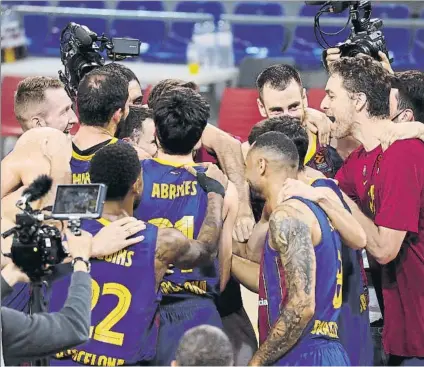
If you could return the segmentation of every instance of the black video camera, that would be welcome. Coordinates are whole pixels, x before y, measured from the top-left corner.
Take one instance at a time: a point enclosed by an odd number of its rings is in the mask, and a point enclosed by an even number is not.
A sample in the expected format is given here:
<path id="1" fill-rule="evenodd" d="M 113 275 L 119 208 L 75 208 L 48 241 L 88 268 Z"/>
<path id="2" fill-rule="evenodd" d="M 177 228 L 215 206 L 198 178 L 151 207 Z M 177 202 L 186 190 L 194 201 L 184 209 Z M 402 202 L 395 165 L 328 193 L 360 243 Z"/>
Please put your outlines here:
<path id="1" fill-rule="evenodd" d="M 105 60 L 101 53 L 106 50 L 107 56 L 114 61 L 121 61 L 129 57 L 134 57 L 139 56 L 141 43 L 139 39 L 121 38 L 114 38 L 110 39 L 103 34 L 99 36 L 87 27 L 71 22 L 62 30 L 60 40 L 60 49 L 61 59 L 65 72 L 59 71 L 59 78 L 65 86 L 66 91 L 70 98 L 75 101 L 79 84 L 81 80 L 88 72 L 105 64 Z"/>
<path id="2" fill-rule="evenodd" d="M 74 235 L 80 235 L 80 219 L 99 218 L 102 213 L 106 190 L 106 186 L 93 184 L 85 185 L 58 185 L 55 202 L 51 215 L 46 215 L 40 210 L 33 210 L 29 203 L 40 199 L 48 193 L 52 185 L 52 179 L 45 175 L 41 175 L 23 192 L 23 196 L 15 205 L 23 212 L 16 215 L 16 226 L 2 234 L 3 239 L 14 235 L 10 254 L 6 254 L 33 282 L 37 282 L 47 275 L 51 274 L 52 268 L 63 261 L 68 255 L 62 244 L 62 234 L 55 226 L 45 224 L 44 221 L 50 219 L 69 220 L 68 226 Z"/>
<path id="3" fill-rule="evenodd" d="M 325 49 L 322 55 L 324 65 L 326 69 L 328 68 L 326 60 L 327 52 L 326 48 L 332 47 L 336 47 L 340 49 L 342 57 L 354 57 L 360 53 L 368 55 L 376 60 L 380 61 L 379 52 L 380 51 L 387 55 L 391 63 L 394 59 L 390 59 L 388 50 L 386 44 L 385 38 L 381 30 L 383 26 L 383 21 L 377 18 L 371 19 L 372 8 L 370 0 L 362 0 L 360 1 L 305 1 L 309 5 L 323 5 L 317 13 L 315 17 L 314 30 L 318 43 Z M 345 42 L 339 43 L 334 46 L 330 46 L 324 38 L 324 32 L 320 29 L 319 18 L 323 13 L 340 13 L 349 8 L 349 19 L 353 26 L 350 34 Z M 325 45 L 322 44 L 318 36 L 319 34 Z"/>

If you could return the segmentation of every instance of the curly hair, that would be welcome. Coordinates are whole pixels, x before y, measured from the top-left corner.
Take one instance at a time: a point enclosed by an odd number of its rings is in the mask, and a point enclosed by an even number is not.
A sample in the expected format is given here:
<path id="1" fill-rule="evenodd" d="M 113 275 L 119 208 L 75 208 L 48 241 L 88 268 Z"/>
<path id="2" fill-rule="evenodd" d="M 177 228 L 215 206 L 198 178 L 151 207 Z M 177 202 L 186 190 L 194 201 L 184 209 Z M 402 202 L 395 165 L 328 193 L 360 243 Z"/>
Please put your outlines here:
<path id="1" fill-rule="evenodd" d="M 343 86 L 349 93 L 364 93 L 367 98 L 367 106 L 368 112 L 371 117 L 388 118 L 390 114 L 389 100 L 391 87 L 391 82 L 389 74 L 379 63 L 369 56 L 344 57 L 330 64 L 329 69 L 330 76 L 336 74 L 341 77 Z"/>
<path id="2" fill-rule="evenodd" d="M 183 80 L 179 79 L 164 79 L 154 86 L 151 91 L 149 95 L 147 103 L 150 108 L 154 109 L 158 101 L 163 94 L 176 87 L 188 88 L 198 92 L 198 85 L 193 82 L 187 82 Z"/>
<path id="3" fill-rule="evenodd" d="M 118 142 L 118 143 L 105 146 L 98 151 L 91 160 L 89 173 L 90 175 L 91 183 L 101 183 L 107 186 L 106 200 L 123 200 L 132 186 L 137 180 L 141 172 L 141 167 L 137 152 L 132 146 L 124 142 Z"/>

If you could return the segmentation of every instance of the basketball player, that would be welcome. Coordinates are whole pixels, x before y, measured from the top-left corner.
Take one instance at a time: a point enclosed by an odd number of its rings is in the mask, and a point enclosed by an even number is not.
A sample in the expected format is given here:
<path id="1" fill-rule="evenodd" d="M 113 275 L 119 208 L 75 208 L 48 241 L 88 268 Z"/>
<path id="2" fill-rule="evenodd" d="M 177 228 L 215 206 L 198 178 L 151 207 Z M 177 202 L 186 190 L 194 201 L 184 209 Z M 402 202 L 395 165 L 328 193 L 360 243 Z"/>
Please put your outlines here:
<path id="1" fill-rule="evenodd" d="M 159 298 L 159 285 L 170 263 L 184 268 L 212 263 L 218 251 L 218 242 L 221 230 L 224 188 L 225 178 L 219 170 L 212 167 L 207 173 L 210 178 L 203 174 L 202 179 L 207 199 L 205 220 L 201 226 L 197 239 L 189 239 L 176 229 L 170 228 L 159 229 L 149 223 L 143 233 L 145 237 L 144 241 L 92 262 L 93 294 L 92 329 L 89 342 L 80 347 L 55 356 L 65 361 L 53 361 L 53 364 L 113 365 L 144 364 L 154 357 L 158 325 L 156 315 Z M 88 220 L 83 222 L 82 228 L 94 235 L 103 227 L 120 218 L 133 215 L 133 211 L 140 199 L 141 185 L 141 169 L 136 150 L 127 144 L 114 144 L 106 147 L 98 151 L 92 160 L 90 171 L 92 182 L 106 184 L 108 188 L 102 218 L 98 220 Z M 70 277 L 57 281 L 53 286 L 51 310 L 55 311 L 61 308 L 66 297 Z M 198 190 L 204 190 L 200 183 Z"/>
<path id="2" fill-rule="evenodd" d="M 424 325 L 420 317 L 423 301 L 420 284 L 416 280 L 422 278 L 423 268 L 423 251 L 422 234 L 423 222 L 421 209 L 422 203 L 421 193 L 423 185 L 423 143 L 417 140 L 397 141 L 383 152 L 379 138 L 389 129 L 413 123 L 394 124 L 389 119 L 391 82 L 386 72 L 372 58 L 365 57 L 343 58 L 330 64 L 330 75 L 326 88 L 327 95 L 321 105 L 328 115 L 335 117 L 334 132 L 335 137 L 352 135 L 364 145 L 352 153 L 336 176 L 341 188 L 348 196 L 357 201 L 363 213 L 356 206 L 352 201 L 348 202 L 355 217 L 361 224 L 367 233 L 367 250 L 382 266 L 383 294 L 385 308 L 383 342 L 385 352 L 391 354 L 391 363 L 406 365 L 421 364 L 424 357 Z"/>
<path id="3" fill-rule="evenodd" d="M 219 163 L 220 167 L 236 187 L 239 199 L 239 209 L 233 236 L 237 241 L 246 242 L 252 232 L 254 221 L 249 199 L 249 189 L 244 177 L 244 166 L 241 148 L 241 144 L 239 140 L 211 124 L 208 123 L 202 134 L 200 152 L 197 152 L 196 162 L 200 162 L 207 161 L 215 163 Z M 187 82 L 177 79 L 165 79 L 158 83 L 152 90 L 149 96 L 148 101 L 149 108 L 155 109 L 157 103 L 163 94 L 176 87 L 186 88 L 198 91 L 198 86 L 192 82 Z M 210 154 L 217 159 L 212 159 L 198 160 L 204 158 Z"/>
<path id="4" fill-rule="evenodd" d="M 259 288 L 259 320 L 260 346 L 249 364 L 254 366 L 273 365 L 350 365 L 345 351 L 338 340 L 338 321 L 342 300 L 342 284 L 341 243 L 339 235 L 332 227 L 324 212 L 312 202 L 299 198 L 292 198 L 279 205 L 278 198 L 282 183 L 288 178 L 297 178 L 299 156 L 295 144 L 283 134 L 276 132 L 270 132 L 260 136 L 249 152 L 246 164 L 246 176 L 253 189 L 266 198 L 272 212 L 261 264 L 261 272 Z"/>
<path id="5" fill-rule="evenodd" d="M 156 156 L 157 151 L 157 147 L 154 136 L 155 132 L 155 128 L 153 120 L 153 112 L 151 109 L 139 106 L 130 106 L 129 113 L 124 123 L 120 124 L 115 137 L 128 142 L 134 146 L 137 146 L 142 149 L 152 157 Z"/>
<path id="6" fill-rule="evenodd" d="M 209 117 L 209 105 L 199 94 L 188 88 L 174 88 L 163 94 L 155 106 L 154 113 L 158 151 L 157 158 L 142 161 L 142 177 L 143 187 L 141 203 L 135 212 L 136 218 L 163 227 L 173 227 L 178 229 L 190 238 L 196 238 L 201 224 L 205 216 L 206 195 L 198 187 L 199 183 L 182 166 L 195 166 L 192 151 L 199 147 L 201 138 Z M 219 250 L 219 257 L 213 265 L 207 267 L 176 270 L 174 274 L 167 276 L 161 286 L 163 297 L 160 308 L 161 318 L 157 358 L 154 362 L 158 365 L 169 365 L 174 358 L 178 342 L 186 330 L 202 324 L 208 324 L 222 328 L 222 323 L 214 302 L 221 290 L 225 288 L 230 273 L 232 240 L 232 231 L 237 213 L 237 195 L 235 187 L 230 181 L 224 204 L 224 221 Z M 196 170 L 203 170 L 200 165 Z"/>
<path id="7" fill-rule="evenodd" d="M 260 113 L 265 118 L 274 117 L 280 115 L 289 115 L 298 118 L 307 130 L 309 139 L 309 148 L 305 164 L 313 168 L 318 170 L 328 177 L 333 177 L 342 164 L 342 160 L 333 147 L 323 144 L 328 144 L 331 122 L 322 112 L 309 108 L 307 98 L 306 91 L 303 87 L 301 79 L 297 70 L 289 65 L 277 64 L 269 67 L 262 71 L 259 75 L 256 82 L 259 95 L 257 102 Z M 311 131 L 311 124 L 325 127 L 324 131 L 320 133 L 320 139 L 315 133 Z M 245 144 L 244 150 L 249 148 Z"/>
<path id="8" fill-rule="evenodd" d="M 104 71 L 100 68 L 92 71 L 85 75 L 78 86 L 77 101 L 78 111 L 80 123 L 80 127 L 73 139 L 71 164 L 72 176 L 72 182 L 75 184 L 83 184 L 90 183 L 89 171 L 90 161 L 96 152 L 104 146 L 117 143 L 119 141 L 114 136 L 120 123 L 125 120 L 129 112 L 129 102 L 128 83 L 119 73 Z"/>
<path id="9" fill-rule="evenodd" d="M 15 116 L 24 132 L 35 127 L 49 127 L 57 129 L 65 133 L 69 133 L 73 126 L 77 123 L 77 119 L 72 107 L 72 102 L 65 90 L 63 85 L 58 79 L 41 76 L 27 77 L 18 84 L 14 100 L 14 108 Z"/>

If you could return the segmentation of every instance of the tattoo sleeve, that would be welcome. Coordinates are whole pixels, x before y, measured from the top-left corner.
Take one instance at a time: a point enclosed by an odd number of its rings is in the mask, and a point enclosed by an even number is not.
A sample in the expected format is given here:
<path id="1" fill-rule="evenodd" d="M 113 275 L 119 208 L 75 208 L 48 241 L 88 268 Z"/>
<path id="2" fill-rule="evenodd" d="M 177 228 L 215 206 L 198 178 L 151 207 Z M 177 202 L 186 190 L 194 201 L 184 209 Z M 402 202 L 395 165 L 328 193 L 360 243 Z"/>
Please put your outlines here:
<path id="1" fill-rule="evenodd" d="M 258 350 L 252 360 L 254 365 L 270 365 L 274 363 L 290 350 L 299 339 L 304 329 L 314 314 L 315 308 L 315 280 L 316 272 L 315 255 L 309 228 L 304 222 L 292 217 L 286 217 L 283 211 L 279 210 L 272 215 L 270 221 L 270 233 L 272 246 L 279 252 L 285 275 L 286 284 L 288 291 L 288 303 L 280 312 L 280 316 L 272 328 L 267 338 Z"/>
<path id="2" fill-rule="evenodd" d="M 170 263 L 182 268 L 188 268 L 200 266 L 209 263 L 215 259 L 218 252 L 219 242 L 222 226 L 222 213 L 223 199 L 221 195 L 214 193 L 208 193 L 208 203 L 206 215 L 201 228 L 197 239 L 189 239 L 176 229 L 160 229 L 158 233 L 158 237 L 156 249 L 156 268 L 159 264 L 162 270 L 167 268 Z"/>

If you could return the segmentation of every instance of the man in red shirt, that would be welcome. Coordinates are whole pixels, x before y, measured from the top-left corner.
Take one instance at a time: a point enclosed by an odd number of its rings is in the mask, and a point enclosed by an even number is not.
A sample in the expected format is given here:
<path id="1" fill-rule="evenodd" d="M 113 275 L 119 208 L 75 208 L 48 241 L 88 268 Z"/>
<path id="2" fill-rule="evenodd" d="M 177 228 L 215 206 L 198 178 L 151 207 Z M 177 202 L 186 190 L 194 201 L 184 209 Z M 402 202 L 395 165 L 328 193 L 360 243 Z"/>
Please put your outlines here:
<path id="1" fill-rule="evenodd" d="M 420 281 L 424 278 L 424 211 L 420 210 L 424 207 L 424 144 L 418 140 L 408 140 L 396 141 L 383 153 L 379 138 L 391 127 L 389 101 L 391 85 L 388 73 L 369 57 L 343 58 L 330 65 L 330 76 L 326 88 L 326 95 L 321 106 L 328 115 L 335 118 L 333 136 L 337 138 L 352 136 L 363 144 L 350 155 L 336 176 L 342 190 L 359 205 L 366 217 L 356 209 L 356 216 L 368 235 L 367 250 L 383 267 L 383 292 L 385 308 L 385 322 L 383 334 L 384 350 L 391 355 L 392 364 L 413 365 L 424 364 L 424 289 Z"/>

